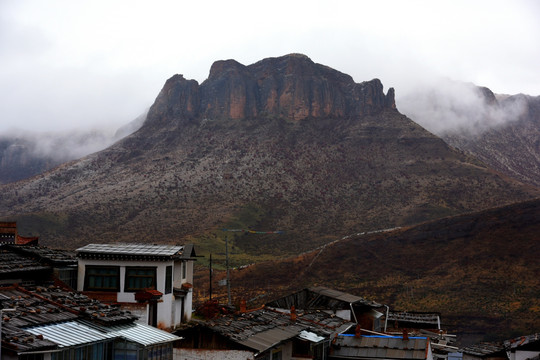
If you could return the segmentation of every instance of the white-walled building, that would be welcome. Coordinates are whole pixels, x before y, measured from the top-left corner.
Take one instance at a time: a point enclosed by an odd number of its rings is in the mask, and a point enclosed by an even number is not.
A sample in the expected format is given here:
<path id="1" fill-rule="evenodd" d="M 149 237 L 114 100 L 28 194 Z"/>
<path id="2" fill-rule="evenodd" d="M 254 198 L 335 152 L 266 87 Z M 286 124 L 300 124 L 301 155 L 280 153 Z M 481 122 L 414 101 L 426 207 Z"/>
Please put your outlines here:
<path id="1" fill-rule="evenodd" d="M 108 244 L 90 244 L 77 249 L 78 265 L 78 281 L 77 290 L 92 298 L 105 302 L 122 304 L 140 309 L 139 313 L 144 323 L 165 329 L 173 329 L 182 323 L 191 320 L 193 285 L 193 264 L 196 256 L 193 245 Z"/>

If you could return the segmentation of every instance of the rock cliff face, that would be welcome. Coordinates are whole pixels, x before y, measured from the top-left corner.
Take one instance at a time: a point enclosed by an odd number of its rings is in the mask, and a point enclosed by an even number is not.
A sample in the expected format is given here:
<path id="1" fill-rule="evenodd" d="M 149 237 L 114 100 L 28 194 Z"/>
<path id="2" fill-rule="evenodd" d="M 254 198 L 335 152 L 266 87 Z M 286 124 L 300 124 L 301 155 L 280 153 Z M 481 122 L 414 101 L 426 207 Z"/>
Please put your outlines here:
<path id="1" fill-rule="evenodd" d="M 273 117 L 284 118 L 294 121 L 322 118 L 349 118 L 372 114 L 386 108 L 395 109 L 394 90 L 390 89 L 386 95 L 383 92 L 383 85 L 376 79 L 358 84 L 349 76 L 328 67 L 315 63 L 305 55 L 294 54 L 276 58 L 268 58 L 248 66 L 243 65 L 234 60 L 218 61 L 212 65 L 208 79 L 199 85 L 195 80 L 187 80 L 181 75 L 176 75 L 169 79 L 150 110 L 147 123 L 151 125 L 161 124 L 166 117 L 170 121 L 185 121 L 196 118 L 223 119 L 253 119 L 263 117 Z"/>
<path id="2" fill-rule="evenodd" d="M 31 229 L 45 244 L 70 247 L 111 239 L 115 241 L 172 242 L 194 241 L 204 254 L 224 245 L 216 229 L 231 227 L 285 230 L 285 235 L 263 237 L 256 243 L 240 236 L 233 241 L 237 250 L 251 256 L 296 253 L 352 233 L 410 224 L 449 215 L 501 205 L 537 196 L 539 192 L 495 173 L 480 162 L 457 151 L 397 111 L 392 90 L 385 94 L 379 79 L 355 84 L 350 76 L 313 62 L 304 55 L 294 55 L 265 59 L 246 67 L 234 60 L 218 61 L 212 66 L 208 79 L 201 84 L 177 74 L 167 80 L 139 130 L 104 150 L 25 181 L 2 186 L 0 190 L 0 219 L 19 220 L 22 228 Z"/>

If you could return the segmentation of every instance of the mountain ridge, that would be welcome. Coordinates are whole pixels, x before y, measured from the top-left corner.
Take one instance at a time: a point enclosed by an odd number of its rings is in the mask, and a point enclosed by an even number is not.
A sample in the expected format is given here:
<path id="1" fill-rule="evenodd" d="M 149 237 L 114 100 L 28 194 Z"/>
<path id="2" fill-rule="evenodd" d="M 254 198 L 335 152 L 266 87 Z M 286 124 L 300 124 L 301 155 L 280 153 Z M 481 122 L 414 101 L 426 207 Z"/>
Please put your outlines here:
<path id="1" fill-rule="evenodd" d="M 380 81 L 374 80 L 357 84 L 349 76 L 297 55 L 266 59 L 248 66 L 231 61 L 217 62 L 208 78 L 201 85 L 178 74 L 167 80 L 139 130 L 108 148 L 28 180 L 2 186 L 0 217 L 19 220 L 28 231 L 40 235 L 46 245 L 75 247 L 90 242 L 133 241 L 160 242 L 194 241 L 205 252 L 223 244 L 223 236 L 215 232 L 224 225 L 282 229 L 287 233 L 258 249 L 243 243 L 241 250 L 254 256 L 260 250 L 267 254 L 295 253 L 348 233 L 415 223 L 438 217 L 497 206 L 534 197 L 539 191 L 497 174 L 481 163 L 448 146 L 441 140 L 398 112 L 395 106 L 393 89 L 384 94 Z"/>
<path id="2" fill-rule="evenodd" d="M 244 299 L 254 307 L 284 295 L 307 287 L 323 285 L 345 291 L 390 306 L 392 310 L 409 311 L 431 311 L 440 313 L 444 329 L 457 333 L 461 343 L 502 340 L 526 333 L 534 333 L 540 324 L 538 315 L 540 311 L 539 296 L 540 283 L 537 274 L 540 270 L 538 261 L 539 251 L 537 244 L 540 239 L 540 198 L 501 207 L 438 219 L 407 227 L 371 233 L 349 235 L 306 253 L 288 258 L 254 264 L 231 272 L 232 296 L 235 304 Z M 202 268 L 198 275 L 197 301 L 204 301 L 208 287 L 206 272 Z M 225 288 L 213 285 L 213 298 L 225 300 L 226 296 Z M 225 275 L 216 273 L 213 280 L 218 281 Z"/>

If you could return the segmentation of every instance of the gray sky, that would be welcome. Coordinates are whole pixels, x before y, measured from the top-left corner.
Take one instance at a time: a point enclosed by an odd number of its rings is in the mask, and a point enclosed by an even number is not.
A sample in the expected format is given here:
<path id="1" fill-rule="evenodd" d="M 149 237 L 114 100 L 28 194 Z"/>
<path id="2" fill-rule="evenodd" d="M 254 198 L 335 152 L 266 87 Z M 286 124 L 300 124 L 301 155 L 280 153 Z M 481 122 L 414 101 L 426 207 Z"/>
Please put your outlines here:
<path id="1" fill-rule="evenodd" d="M 315 1 L 276 0 L 270 1 L 177 1 L 98 0 L 84 1 L 62 0 L 0 0 L 0 133 L 15 129 L 30 131 L 87 129 L 97 127 L 116 128 L 132 120 L 152 104 L 166 79 L 177 73 L 202 82 L 207 76 L 213 61 L 233 58 L 246 65 L 267 57 L 279 56 L 294 52 L 304 53 L 313 60 L 353 76 L 356 82 L 379 78 L 387 89 L 395 86 L 399 109 L 399 97 L 411 93 L 417 85 L 442 77 L 484 85 L 498 93 L 540 95 L 540 2 L 536 0 L 442 1 L 374 1 Z"/>

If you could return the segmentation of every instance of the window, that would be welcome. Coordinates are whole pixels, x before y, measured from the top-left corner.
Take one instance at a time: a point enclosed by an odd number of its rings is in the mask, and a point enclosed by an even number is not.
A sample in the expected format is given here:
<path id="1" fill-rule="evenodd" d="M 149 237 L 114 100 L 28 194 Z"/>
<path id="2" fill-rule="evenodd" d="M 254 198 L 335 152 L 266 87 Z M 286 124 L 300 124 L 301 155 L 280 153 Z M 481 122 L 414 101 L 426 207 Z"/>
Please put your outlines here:
<path id="1" fill-rule="evenodd" d="M 187 263 L 188 262 L 184 261 L 182 263 L 182 279 L 186 279 L 187 275 Z"/>
<path id="2" fill-rule="evenodd" d="M 85 274 L 84 291 L 110 291 L 119 292 L 119 267 L 109 266 L 95 266 L 87 265 L 85 268 Z"/>
<path id="3" fill-rule="evenodd" d="M 165 284 L 164 288 L 165 290 L 165 294 L 168 294 L 172 292 L 173 281 L 172 276 L 172 271 L 173 267 L 172 266 L 168 266 L 166 267 L 165 280 Z"/>
<path id="4" fill-rule="evenodd" d="M 73 288 L 77 288 L 77 268 L 75 267 L 66 267 L 64 268 L 60 268 L 56 269 L 58 278 L 63 282 Z"/>
<path id="5" fill-rule="evenodd" d="M 294 339 L 293 341 L 292 348 L 292 352 L 294 357 L 309 357 L 311 350 L 310 342 L 298 339 Z"/>
<path id="6" fill-rule="evenodd" d="M 281 347 L 280 349 L 272 351 L 272 360 L 282 360 L 282 352 Z"/>
<path id="7" fill-rule="evenodd" d="M 156 267 L 126 267 L 125 285 L 124 292 L 133 292 L 142 290 L 147 289 L 156 289 Z"/>

